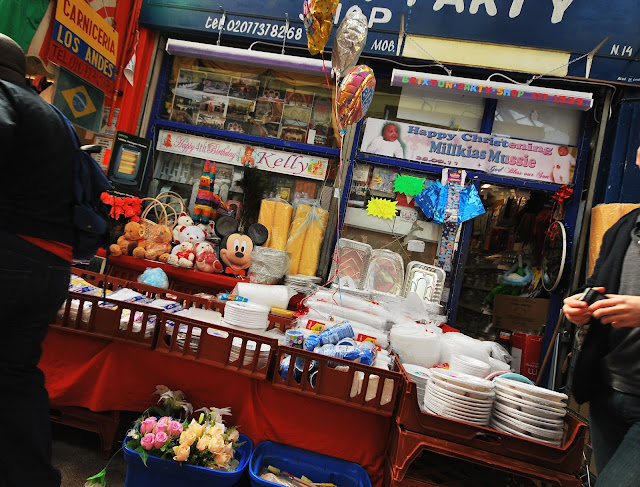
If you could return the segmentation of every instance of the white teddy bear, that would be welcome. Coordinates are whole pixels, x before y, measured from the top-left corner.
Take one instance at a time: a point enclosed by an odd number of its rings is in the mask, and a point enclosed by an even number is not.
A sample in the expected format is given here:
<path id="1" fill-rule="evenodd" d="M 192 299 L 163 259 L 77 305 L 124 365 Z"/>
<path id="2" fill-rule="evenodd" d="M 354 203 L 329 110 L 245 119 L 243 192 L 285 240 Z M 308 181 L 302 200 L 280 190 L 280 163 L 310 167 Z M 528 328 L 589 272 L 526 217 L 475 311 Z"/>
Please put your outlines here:
<path id="1" fill-rule="evenodd" d="M 167 263 L 177 267 L 190 268 L 194 267 L 195 254 L 194 251 L 194 244 L 188 241 L 184 241 L 174 247 L 167 261 Z"/>
<path id="2" fill-rule="evenodd" d="M 179 236 L 181 231 L 187 227 L 195 224 L 192 219 L 186 212 L 182 212 L 179 216 L 176 224 L 172 231 L 173 239 L 173 243 L 176 244 L 180 243 L 180 240 Z"/>
<path id="3" fill-rule="evenodd" d="M 192 226 L 187 226 L 182 229 L 179 234 L 179 242 L 183 242 L 188 241 L 195 245 L 196 243 L 200 242 L 204 242 L 206 238 L 205 232 L 197 226 L 191 225 Z"/>

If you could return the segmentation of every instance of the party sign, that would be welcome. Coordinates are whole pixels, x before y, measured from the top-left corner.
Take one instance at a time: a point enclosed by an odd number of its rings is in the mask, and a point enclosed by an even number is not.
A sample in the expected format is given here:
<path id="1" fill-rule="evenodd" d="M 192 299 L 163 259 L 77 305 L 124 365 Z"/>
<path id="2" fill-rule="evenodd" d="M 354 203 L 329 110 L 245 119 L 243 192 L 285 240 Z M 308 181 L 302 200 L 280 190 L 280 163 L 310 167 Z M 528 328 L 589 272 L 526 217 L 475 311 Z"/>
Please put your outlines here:
<path id="1" fill-rule="evenodd" d="M 328 159 L 293 153 L 271 150 L 263 147 L 234 143 L 163 130 L 159 130 L 157 150 L 190 156 L 232 165 L 257 167 L 262 170 L 317 180 L 324 180 L 328 164 Z"/>
<path id="2" fill-rule="evenodd" d="M 578 148 L 538 142 L 526 141 L 488 134 L 448 130 L 399 122 L 391 122 L 397 130 L 391 131 L 385 129 L 390 121 L 368 118 L 360 147 L 361 151 L 384 156 L 391 156 L 408 160 L 443 166 L 480 171 L 507 177 L 559 184 L 568 184 L 572 182 Z"/>

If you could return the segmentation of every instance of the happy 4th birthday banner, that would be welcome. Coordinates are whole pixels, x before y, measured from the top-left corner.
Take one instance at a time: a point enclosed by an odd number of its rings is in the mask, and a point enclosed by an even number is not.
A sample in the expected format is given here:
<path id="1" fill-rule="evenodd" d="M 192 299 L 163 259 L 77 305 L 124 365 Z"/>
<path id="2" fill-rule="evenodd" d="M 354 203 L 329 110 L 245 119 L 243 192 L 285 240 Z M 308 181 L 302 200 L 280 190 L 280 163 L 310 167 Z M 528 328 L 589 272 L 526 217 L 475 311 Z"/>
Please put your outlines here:
<path id="1" fill-rule="evenodd" d="M 370 118 L 367 119 L 360 149 L 363 152 L 450 167 L 480 171 L 507 177 L 560 184 L 570 184 L 573 179 L 577 151 L 577 147 L 563 146 L 508 138 L 479 133 L 456 131 Z M 385 128 L 389 124 L 394 124 L 395 128 L 391 127 Z"/>

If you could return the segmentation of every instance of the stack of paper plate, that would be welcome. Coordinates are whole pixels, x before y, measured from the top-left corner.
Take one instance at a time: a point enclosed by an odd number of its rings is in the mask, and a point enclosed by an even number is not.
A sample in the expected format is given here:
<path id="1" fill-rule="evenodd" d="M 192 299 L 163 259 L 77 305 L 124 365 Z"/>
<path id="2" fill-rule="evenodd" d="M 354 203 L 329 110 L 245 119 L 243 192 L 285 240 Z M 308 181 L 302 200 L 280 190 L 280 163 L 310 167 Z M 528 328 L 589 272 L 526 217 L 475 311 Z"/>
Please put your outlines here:
<path id="1" fill-rule="evenodd" d="M 478 359 L 464 355 L 460 355 L 456 354 L 451 356 L 450 363 L 450 370 L 457 372 L 464 373 L 478 377 L 485 378 L 490 372 L 490 365 Z"/>
<path id="2" fill-rule="evenodd" d="M 230 301 L 225 305 L 224 314 L 224 324 L 229 326 L 258 331 L 265 331 L 268 326 L 268 316 L 270 308 L 267 306 L 248 302 Z"/>
<path id="3" fill-rule="evenodd" d="M 564 431 L 564 417 L 566 413 L 566 405 L 567 395 L 541 387 L 501 377 L 496 377 L 496 399 L 490 424 L 495 429 L 561 447 Z"/>
<path id="4" fill-rule="evenodd" d="M 424 411 L 483 426 L 488 425 L 491 418 L 493 401 L 495 397 L 493 389 L 494 385 L 492 382 L 473 376 L 442 369 L 431 369 L 429 375 L 424 398 Z"/>
<path id="5" fill-rule="evenodd" d="M 256 341 L 247 340 L 246 343 L 246 348 L 243 363 L 245 366 L 251 363 L 254 358 L 256 347 Z M 231 362 L 238 360 L 242 346 L 243 340 L 239 337 L 234 337 L 229 357 Z M 262 344 L 260 348 L 257 367 L 261 368 L 266 367 L 271 346 L 267 344 Z"/>
<path id="6" fill-rule="evenodd" d="M 410 379 L 416 383 L 417 389 L 417 396 L 418 404 L 422 404 L 426 389 L 427 383 L 429 376 L 429 369 L 418 365 L 410 364 L 406 364 L 404 363 L 402 364 L 408 375 Z"/>
<path id="7" fill-rule="evenodd" d="M 321 278 L 311 276 L 301 275 L 290 275 L 285 277 L 285 285 L 290 288 L 297 292 L 302 293 L 308 295 L 314 292 L 322 281 Z"/>

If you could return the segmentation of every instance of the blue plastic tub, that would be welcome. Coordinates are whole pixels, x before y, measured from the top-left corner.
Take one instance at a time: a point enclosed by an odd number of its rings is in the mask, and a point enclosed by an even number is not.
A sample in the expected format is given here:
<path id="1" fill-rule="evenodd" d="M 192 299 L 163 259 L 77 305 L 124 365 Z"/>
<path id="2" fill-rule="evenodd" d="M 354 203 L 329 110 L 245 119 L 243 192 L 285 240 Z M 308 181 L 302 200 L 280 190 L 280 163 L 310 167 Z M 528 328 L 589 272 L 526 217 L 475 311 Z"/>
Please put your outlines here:
<path id="1" fill-rule="evenodd" d="M 287 445 L 269 441 L 265 441 L 258 444 L 251 455 L 249 469 L 250 481 L 253 487 L 271 487 L 278 484 L 261 479 L 259 476 L 266 467 L 272 466 L 299 478 L 305 476 L 314 482 L 332 483 L 339 487 L 371 487 L 371 482 L 364 468 L 357 464 L 340 459 Z"/>
<path id="2" fill-rule="evenodd" d="M 241 478 L 248 465 L 253 445 L 251 441 L 247 436 L 240 434 L 240 441 L 245 443 L 236 450 L 236 457 L 240 462 L 238 468 L 232 472 L 225 472 L 188 464 L 181 464 L 172 460 L 165 460 L 158 457 L 149 456 L 147 460 L 147 466 L 145 466 L 137 452 L 123 445 L 124 456 L 128 465 L 125 483 L 125 487 L 210 487 L 214 485 L 218 487 L 230 487 L 237 483 Z"/>

